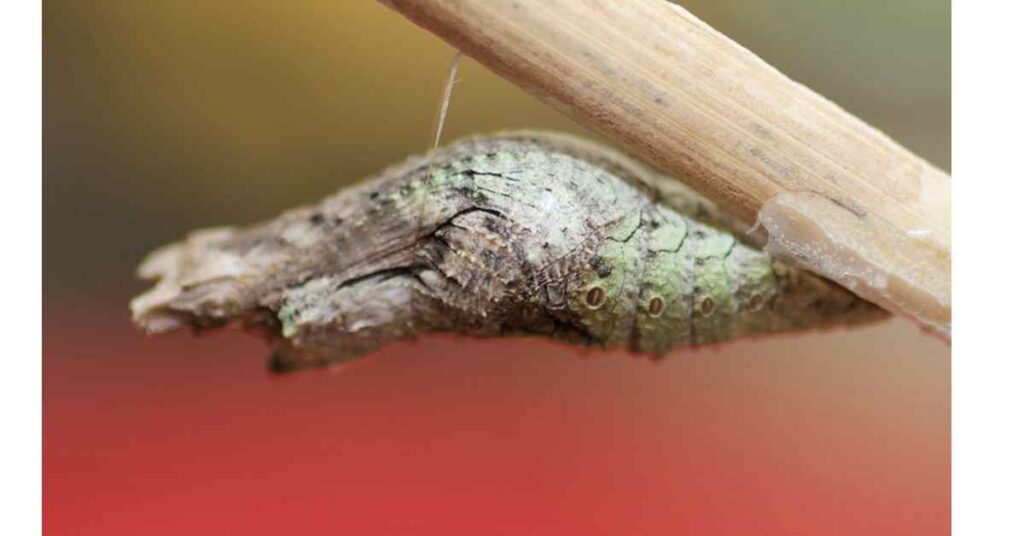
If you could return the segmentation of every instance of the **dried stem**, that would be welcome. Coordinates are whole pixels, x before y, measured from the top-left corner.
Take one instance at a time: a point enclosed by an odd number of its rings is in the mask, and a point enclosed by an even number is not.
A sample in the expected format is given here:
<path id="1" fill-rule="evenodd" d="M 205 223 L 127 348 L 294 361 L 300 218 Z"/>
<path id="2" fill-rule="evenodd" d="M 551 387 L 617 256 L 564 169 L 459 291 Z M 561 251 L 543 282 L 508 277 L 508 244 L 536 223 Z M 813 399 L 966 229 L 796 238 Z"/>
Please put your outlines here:
<path id="1" fill-rule="evenodd" d="M 680 7 L 660 0 L 381 0 L 520 87 L 673 174 L 747 222 L 759 222 L 769 234 L 769 247 L 890 310 L 913 318 L 940 334 L 948 334 L 950 317 L 950 177 L 826 99 L 795 82 Z"/>

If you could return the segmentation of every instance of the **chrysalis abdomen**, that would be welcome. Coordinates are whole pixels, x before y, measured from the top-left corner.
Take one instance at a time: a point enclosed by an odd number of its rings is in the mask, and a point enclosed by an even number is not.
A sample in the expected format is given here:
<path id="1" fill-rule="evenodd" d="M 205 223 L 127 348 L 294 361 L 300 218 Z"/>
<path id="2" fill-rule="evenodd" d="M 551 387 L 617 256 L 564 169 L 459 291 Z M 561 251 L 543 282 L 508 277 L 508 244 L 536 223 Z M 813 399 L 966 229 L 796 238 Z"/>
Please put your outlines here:
<path id="1" fill-rule="evenodd" d="M 149 331 L 162 331 L 183 325 L 205 328 L 236 321 L 264 334 L 275 347 L 275 367 L 282 369 L 324 364 L 370 351 L 387 341 L 439 330 L 477 336 L 529 334 L 659 355 L 677 347 L 714 343 L 745 335 L 860 322 L 884 316 L 879 310 L 838 286 L 775 260 L 734 234 L 737 225 L 697 195 L 620 154 L 563 135 L 509 134 L 464 140 L 438 152 L 431 161 L 415 158 L 312 206 L 294 210 L 262 225 L 195 234 L 152 255 L 139 270 L 143 276 L 159 279 L 156 288 L 132 301 L 134 320 Z"/>

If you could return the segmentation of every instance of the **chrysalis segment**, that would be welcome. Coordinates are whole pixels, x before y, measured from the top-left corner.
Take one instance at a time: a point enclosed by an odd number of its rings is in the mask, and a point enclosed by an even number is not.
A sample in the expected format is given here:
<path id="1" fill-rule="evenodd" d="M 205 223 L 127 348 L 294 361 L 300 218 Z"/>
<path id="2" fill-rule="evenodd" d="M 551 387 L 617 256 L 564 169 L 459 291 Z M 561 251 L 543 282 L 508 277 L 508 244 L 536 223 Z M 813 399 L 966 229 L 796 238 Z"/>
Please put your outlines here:
<path id="1" fill-rule="evenodd" d="M 720 342 L 745 335 L 869 321 L 885 314 L 835 284 L 776 261 L 732 231 L 742 227 L 695 194 L 626 157 L 582 141 L 556 135 L 510 134 L 466 140 L 440 150 L 431 158 L 412 159 L 317 204 L 293 210 L 260 225 L 197 232 L 152 254 L 140 268 L 140 276 L 157 280 L 156 287 L 132 301 L 133 320 L 149 332 L 163 332 L 182 326 L 207 329 L 235 323 L 265 336 L 273 346 L 272 368 L 281 371 L 328 364 L 370 352 L 392 340 L 415 338 L 420 333 L 449 332 L 475 336 L 539 335 L 583 344 L 625 348 L 651 355 L 662 355 L 674 348 Z"/>
<path id="2" fill-rule="evenodd" d="M 694 255 L 686 247 L 689 224 L 686 219 L 671 211 L 658 206 L 652 212 L 645 263 L 636 310 L 636 336 L 633 346 L 638 351 L 661 356 L 675 346 L 687 346 L 692 344 L 692 305 L 691 300 L 694 269 Z"/>
<path id="3" fill-rule="evenodd" d="M 580 325 L 594 340 L 607 347 L 621 346 L 628 343 L 634 322 L 634 313 L 638 289 L 643 250 L 642 215 L 639 209 L 600 232 L 600 243 L 587 262 L 587 267 L 570 276 L 567 290 L 569 307 Z"/>
<path id="4" fill-rule="evenodd" d="M 775 330 L 778 323 L 778 315 L 770 314 L 770 308 L 779 290 L 770 258 L 765 255 L 742 244 L 737 244 L 727 257 L 725 267 L 730 276 L 731 290 L 735 310 L 732 323 L 734 335 L 740 335 L 750 333 L 769 332 Z"/>
<path id="5" fill-rule="evenodd" d="M 689 243 L 694 255 L 694 280 L 691 298 L 693 305 L 693 317 L 692 328 L 694 345 L 722 342 L 731 339 L 733 332 L 732 323 L 735 312 L 732 289 L 732 275 L 728 271 L 727 259 L 736 243 L 735 237 L 695 222 L 688 233 Z"/>

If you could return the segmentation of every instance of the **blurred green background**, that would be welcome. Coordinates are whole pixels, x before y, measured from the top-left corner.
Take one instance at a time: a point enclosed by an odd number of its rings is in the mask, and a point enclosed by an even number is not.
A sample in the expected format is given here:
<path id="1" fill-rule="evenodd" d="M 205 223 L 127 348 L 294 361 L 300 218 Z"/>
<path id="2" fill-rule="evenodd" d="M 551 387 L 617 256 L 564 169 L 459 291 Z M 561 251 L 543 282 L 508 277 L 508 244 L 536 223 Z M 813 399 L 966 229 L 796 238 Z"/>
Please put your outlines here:
<path id="1" fill-rule="evenodd" d="M 439 97 L 453 51 L 446 44 L 373 1 L 280 1 L 115 1 L 47 0 L 44 6 L 44 254 L 46 302 L 49 307 L 63 296 L 131 284 L 131 272 L 142 254 L 194 227 L 255 221 L 316 198 L 429 146 Z M 946 170 L 950 159 L 950 5 L 943 0 L 693 0 L 682 5 L 792 77 L 828 97 Z M 506 128 L 549 128 L 583 132 L 582 128 L 466 58 L 461 69 L 443 139 Z"/>

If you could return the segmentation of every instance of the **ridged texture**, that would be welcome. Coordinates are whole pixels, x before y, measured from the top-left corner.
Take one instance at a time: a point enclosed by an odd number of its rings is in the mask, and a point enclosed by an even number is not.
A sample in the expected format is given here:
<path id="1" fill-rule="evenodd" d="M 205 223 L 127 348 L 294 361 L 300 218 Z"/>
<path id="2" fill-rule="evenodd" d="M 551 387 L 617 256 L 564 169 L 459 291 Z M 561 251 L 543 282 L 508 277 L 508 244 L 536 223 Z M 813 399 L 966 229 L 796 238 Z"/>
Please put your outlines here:
<path id="1" fill-rule="evenodd" d="M 184 325 L 207 329 L 236 321 L 265 335 L 274 345 L 273 367 L 278 370 L 325 364 L 369 352 L 387 341 L 440 331 L 477 336 L 543 335 L 584 344 L 626 348 L 659 356 L 676 347 L 722 342 L 738 336 L 862 322 L 886 316 L 879 309 L 826 280 L 776 261 L 738 234 L 742 227 L 691 191 L 624 156 L 588 142 L 557 134 L 514 133 L 464 140 L 439 151 L 432 159 L 414 158 L 313 206 L 292 210 L 267 223 L 246 228 L 201 231 L 152 254 L 140 268 L 140 276 L 158 280 L 156 287 L 132 301 L 133 320 L 148 331 L 166 331 Z"/>

